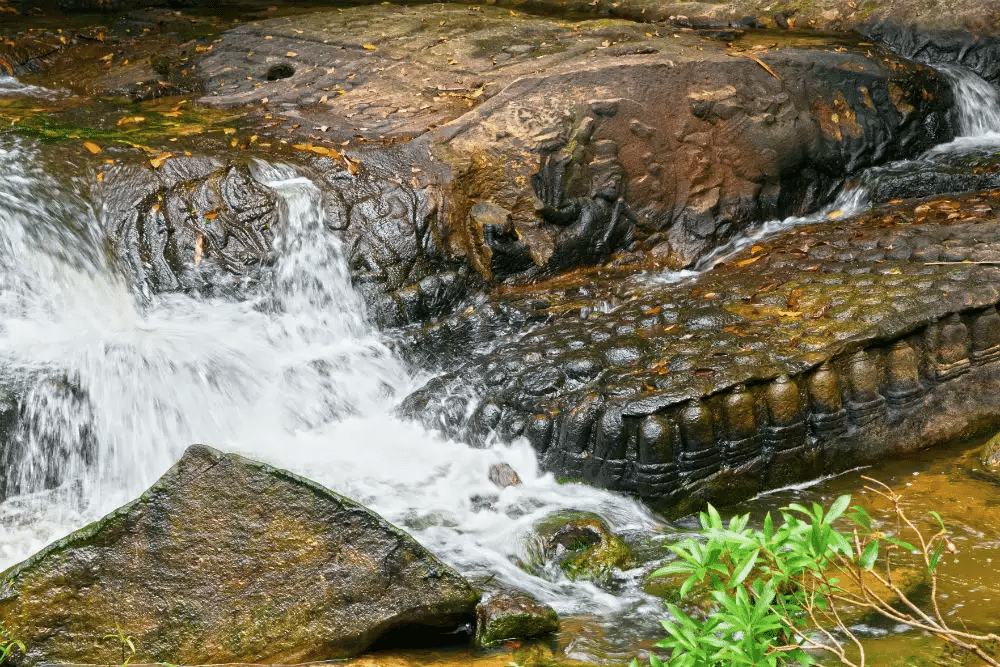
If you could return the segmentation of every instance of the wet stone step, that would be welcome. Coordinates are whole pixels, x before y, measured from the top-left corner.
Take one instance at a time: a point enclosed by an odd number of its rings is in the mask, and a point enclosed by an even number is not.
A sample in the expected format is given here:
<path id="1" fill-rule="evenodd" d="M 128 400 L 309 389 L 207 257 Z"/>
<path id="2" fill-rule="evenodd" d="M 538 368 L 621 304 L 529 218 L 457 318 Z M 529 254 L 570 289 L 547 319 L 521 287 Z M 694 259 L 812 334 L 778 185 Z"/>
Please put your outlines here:
<path id="1" fill-rule="evenodd" d="M 560 475 L 637 495 L 664 510 L 682 513 L 703 502 L 730 503 L 766 489 L 863 464 L 890 453 L 921 448 L 995 422 L 1000 399 L 991 388 L 1000 376 L 1000 292 L 1000 215 L 1000 189 L 978 194 L 894 203 L 857 217 L 801 226 L 749 247 L 696 278 L 670 284 L 663 275 L 632 264 L 584 271 L 530 287 L 509 288 L 493 295 L 490 306 L 524 327 L 520 336 L 490 348 L 408 397 L 402 409 L 473 443 L 528 437 L 546 467 Z M 439 341 L 448 341 L 449 327 L 468 337 L 475 307 L 437 326 Z"/>

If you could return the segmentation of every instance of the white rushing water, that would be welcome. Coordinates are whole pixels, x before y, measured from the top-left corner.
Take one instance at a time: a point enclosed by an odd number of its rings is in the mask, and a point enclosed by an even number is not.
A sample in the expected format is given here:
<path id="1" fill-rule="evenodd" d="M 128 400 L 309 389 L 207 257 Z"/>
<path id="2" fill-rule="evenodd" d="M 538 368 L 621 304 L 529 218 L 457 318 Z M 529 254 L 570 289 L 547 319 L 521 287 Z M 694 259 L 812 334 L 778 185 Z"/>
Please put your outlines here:
<path id="1" fill-rule="evenodd" d="M 21 493 L 0 505 L 0 570 L 137 496 L 178 459 L 186 446 L 199 441 L 290 469 L 357 500 L 408 530 L 436 554 L 468 575 L 491 573 L 544 599 L 561 611 L 609 615 L 644 602 L 640 595 L 612 596 L 588 584 L 529 576 L 513 563 L 525 554 L 525 539 L 534 523 L 557 509 L 596 511 L 617 530 L 650 532 L 659 525 L 644 507 L 621 496 L 580 485 L 560 485 L 538 471 L 533 452 L 526 443 L 484 450 L 449 441 L 390 415 L 395 403 L 418 385 L 366 322 L 362 301 L 351 289 L 339 242 L 325 231 L 317 187 L 287 167 L 256 165 L 257 177 L 279 194 L 281 215 L 273 293 L 241 303 L 166 294 L 141 307 L 105 258 L 98 216 L 70 184 L 56 182 L 35 167 L 31 147 L 0 144 L 0 361 L 1 376 L 27 378 L 27 408 L 20 422 L 30 425 L 15 444 L 16 455 L 3 472 L 16 480 Z M 513 465 L 525 484 L 500 491 L 488 481 L 488 466 L 503 461 Z M 499 494 L 494 509 L 476 509 L 471 496 Z M 65 480 L 57 489 L 44 488 L 55 467 Z"/>

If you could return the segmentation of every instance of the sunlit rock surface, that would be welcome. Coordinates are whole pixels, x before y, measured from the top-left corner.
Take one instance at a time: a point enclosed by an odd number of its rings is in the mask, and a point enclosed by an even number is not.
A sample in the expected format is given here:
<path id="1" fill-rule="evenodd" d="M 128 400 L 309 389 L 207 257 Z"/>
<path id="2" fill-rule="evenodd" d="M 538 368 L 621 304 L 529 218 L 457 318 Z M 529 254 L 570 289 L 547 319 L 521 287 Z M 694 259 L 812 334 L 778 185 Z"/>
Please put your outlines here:
<path id="1" fill-rule="evenodd" d="M 445 632 L 472 619 L 479 595 L 463 578 L 420 546 L 412 538 L 363 507 L 316 484 L 282 470 L 196 444 L 144 495 L 98 522 L 67 537 L 0 575 L 0 616 L 6 629 L 29 646 L 25 664 L 52 663 L 121 664 L 123 647 L 117 639 L 105 637 L 119 629 L 135 644 L 134 662 L 196 664 L 227 662 L 302 662 L 348 657 L 359 653 L 388 631 L 419 628 L 426 633 Z"/>

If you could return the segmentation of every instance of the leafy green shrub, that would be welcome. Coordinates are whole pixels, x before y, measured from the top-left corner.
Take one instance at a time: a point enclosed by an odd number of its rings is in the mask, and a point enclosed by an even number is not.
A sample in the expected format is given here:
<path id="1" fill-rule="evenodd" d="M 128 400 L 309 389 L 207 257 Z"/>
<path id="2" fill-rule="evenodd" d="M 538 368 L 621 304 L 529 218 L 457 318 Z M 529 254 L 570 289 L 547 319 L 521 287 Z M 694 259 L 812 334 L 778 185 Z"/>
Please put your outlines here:
<path id="1" fill-rule="evenodd" d="M 880 531 L 862 507 L 849 508 L 850 496 L 840 496 L 827 511 L 815 503 L 811 509 L 795 503 L 780 510 L 781 522 L 777 527 L 769 513 L 760 529 L 748 527 L 749 515 L 733 517 L 727 525 L 713 507 L 700 514 L 701 529 L 697 538 L 688 538 L 670 548 L 679 558 L 652 575 L 686 575 L 679 593 L 682 599 L 698 584 L 708 585 L 714 607 L 704 620 L 690 616 L 676 604 L 666 603 L 673 621 L 661 621 L 668 635 L 656 645 L 669 651 L 667 659 L 650 655 L 650 667 L 693 667 L 809 665 L 817 661 L 810 651 L 826 651 L 848 666 L 859 667 L 865 663 L 864 647 L 849 628 L 858 610 L 875 613 L 933 634 L 951 645 L 974 654 L 989 665 L 1000 666 L 987 647 L 1000 639 L 995 635 L 977 635 L 949 627 L 937 605 L 937 568 L 945 551 L 955 552 L 939 515 L 931 513 L 941 528 L 929 537 L 906 516 L 897 493 L 877 481 L 865 478 L 870 484 L 867 489 L 891 502 L 901 533 L 913 534 L 916 546 Z M 910 599 L 900 585 L 902 565 L 911 571 L 915 562 L 926 578 L 931 592 L 925 610 Z M 832 524 L 843 517 L 849 531 L 840 531 Z"/>

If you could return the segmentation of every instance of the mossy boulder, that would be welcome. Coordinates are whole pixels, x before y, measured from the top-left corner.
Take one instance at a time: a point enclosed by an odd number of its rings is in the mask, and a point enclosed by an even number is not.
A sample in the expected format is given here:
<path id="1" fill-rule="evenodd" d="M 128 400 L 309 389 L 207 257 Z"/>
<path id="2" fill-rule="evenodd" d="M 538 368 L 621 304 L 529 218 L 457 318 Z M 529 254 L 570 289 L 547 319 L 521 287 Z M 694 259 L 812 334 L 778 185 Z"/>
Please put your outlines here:
<path id="1" fill-rule="evenodd" d="M 626 542 L 612 532 L 608 525 L 598 515 L 586 512 L 559 512 L 539 522 L 535 527 L 534 542 L 530 547 L 530 558 L 529 571 L 543 572 L 557 569 L 570 580 L 587 580 L 603 586 L 610 585 L 615 570 L 628 569 L 635 566 L 635 558 L 631 548 Z"/>
<path id="2" fill-rule="evenodd" d="M 555 632 L 559 627 L 558 615 L 553 608 L 540 602 L 525 592 L 500 590 L 495 592 L 484 598 L 476 608 L 476 627 L 475 642 L 477 646 L 488 647 L 507 639 L 531 638 Z"/>
<path id="3" fill-rule="evenodd" d="M 1000 467 L 1000 432 L 990 438 L 983 446 L 979 454 L 979 462 L 989 471 L 996 472 Z"/>
<path id="4" fill-rule="evenodd" d="M 59 663 L 121 664 L 121 642 L 108 634 L 132 636 L 138 663 L 168 662 L 181 664 L 302 662 L 349 657 L 362 651 L 392 630 L 449 631 L 472 620 L 479 594 L 463 578 L 403 532 L 360 505 L 295 474 L 196 444 L 140 498 L 49 547 L 0 575 L 0 623 L 29 647 L 22 664 Z"/>

